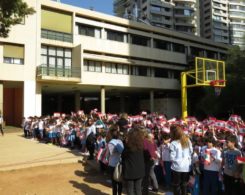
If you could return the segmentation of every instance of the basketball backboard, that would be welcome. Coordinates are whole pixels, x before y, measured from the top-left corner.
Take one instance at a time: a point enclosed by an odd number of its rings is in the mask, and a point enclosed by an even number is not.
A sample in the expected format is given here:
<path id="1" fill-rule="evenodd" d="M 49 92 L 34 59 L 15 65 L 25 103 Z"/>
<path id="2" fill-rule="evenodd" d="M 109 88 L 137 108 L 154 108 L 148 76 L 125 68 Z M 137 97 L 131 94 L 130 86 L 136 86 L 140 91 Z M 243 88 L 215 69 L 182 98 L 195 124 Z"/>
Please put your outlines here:
<path id="1" fill-rule="evenodd" d="M 196 57 L 195 60 L 195 73 L 196 85 L 208 86 L 213 85 L 211 86 L 225 87 L 225 62 L 223 61 L 205 58 Z"/>

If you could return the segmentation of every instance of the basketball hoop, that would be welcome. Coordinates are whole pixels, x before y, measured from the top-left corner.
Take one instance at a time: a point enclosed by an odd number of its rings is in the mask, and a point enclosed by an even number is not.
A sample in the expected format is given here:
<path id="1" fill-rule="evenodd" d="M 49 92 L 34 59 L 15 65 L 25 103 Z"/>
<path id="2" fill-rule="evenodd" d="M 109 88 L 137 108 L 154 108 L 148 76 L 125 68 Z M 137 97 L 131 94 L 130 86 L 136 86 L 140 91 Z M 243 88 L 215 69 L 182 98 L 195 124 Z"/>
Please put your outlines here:
<path id="1" fill-rule="evenodd" d="M 214 87 L 215 95 L 216 96 L 220 96 L 222 88 L 225 83 L 225 80 L 212 80 L 214 81 L 210 81 L 210 86 Z"/>

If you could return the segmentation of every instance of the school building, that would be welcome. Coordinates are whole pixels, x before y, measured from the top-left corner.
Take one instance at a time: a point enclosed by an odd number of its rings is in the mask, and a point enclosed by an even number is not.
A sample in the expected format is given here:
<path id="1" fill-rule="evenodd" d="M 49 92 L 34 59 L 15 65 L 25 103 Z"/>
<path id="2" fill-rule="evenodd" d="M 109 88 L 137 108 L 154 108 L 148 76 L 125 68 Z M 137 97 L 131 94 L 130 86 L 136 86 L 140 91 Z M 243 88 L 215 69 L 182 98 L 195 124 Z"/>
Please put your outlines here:
<path id="1" fill-rule="evenodd" d="M 134 114 L 143 110 L 165 113 L 169 117 L 180 115 L 181 107 L 180 102 L 181 98 L 180 87 L 180 72 L 187 70 L 193 64 L 194 56 L 200 56 L 217 59 L 224 59 L 228 49 L 227 45 L 216 43 L 206 39 L 144 24 L 105 14 L 48 0 L 25 0 L 29 5 L 35 9 L 36 13 L 25 18 L 21 24 L 12 27 L 8 38 L 0 38 L 0 108 L 8 125 L 20 125 L 22 117 L 46 115 L 56 112 L 69 113 L 73 111 L 84 110 L 88 112 L 95 107 L 103 113 L 116 113 L 125 111 Z"/>

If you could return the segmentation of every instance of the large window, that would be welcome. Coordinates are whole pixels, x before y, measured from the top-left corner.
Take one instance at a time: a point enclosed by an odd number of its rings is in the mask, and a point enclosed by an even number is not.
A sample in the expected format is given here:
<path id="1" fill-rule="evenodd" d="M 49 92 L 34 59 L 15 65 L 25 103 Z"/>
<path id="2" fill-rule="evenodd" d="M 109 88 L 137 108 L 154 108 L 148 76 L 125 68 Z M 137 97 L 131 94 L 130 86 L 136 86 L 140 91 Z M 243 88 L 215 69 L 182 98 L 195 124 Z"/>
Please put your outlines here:
<path id="1" fill-rule="evenodd" d="M 155 74 L 155 77 L 166 78 L 170 77 L 169 76 L 168 70 L 161 68 L 155 68 L 155 72 L 154 70 Z"/>
<path id="2" fill-rule="evenodd" d="M 131 75 L 140 76 L 146 76 L 150 77 L 151 75 L 151 71 L 150 67 L 142 66 L 131 66 Z"/>
<path id="3" fill-rule="evenodd" d="M 105 65 L 105 72 L 108 73 L 119 74 L 123 74 L 128 75 L 129 73 L 129 66 L 125 64 L 108 63 L 107 63 Z"/>
<path id="4" fill-rule="evenodd" d="M 171 50 L 171 43 L 167 41 L 159 40 L 158 39 L 154 39 L 154 48 L 166 50 Z"/>
<path id="5" fill-rule="evenodd" d="M 150 46 L 150 38 L 137 35 L 131 35 L 132 44 L 134 44 L 144 46 Z"/>
<path id="6" fill-rule="evenodd" d="M 101 38 L 101 29 L 97 28 L 96 27 L 82 24 L 77 24 L 78 28 L 78 33 L 81 35 L 89 36 L 97 38 Z"/>
<path id="7" fill-rule="evenodd" d="M 43 45 L 41 49 L 41 64 L 51 68 L 61 68 L 70 69 L 72 64 L 72 50 L 68 48 L 55 47 L 51 46 L 47 46 Z"/>
<path id="8" fill-rule="evenodd" d="M 110 30 L 106 30 L 107 34 L 107 39 L 110 40 L 122 42 L 125 42 L 126 44 L 127 40 L 127 34 L 121 32 Z"/>
<path id="9" fill-rule="evenodd" d="M 173 51 L 176 52 L 185 53 L 185 46 L 181 44 L 175 43 L 171 44 L 173 45 Z"/>
<path id="10" fill-rule="evenodd" d="M 84 60 L 84 71 L 93 72 L 102 72 L 102 62 L 90 60 Z"/>
<path id="11" fill-rule="evenodd" d="M 24 63 L 24 48 L 23 46 L 15 45 L 5 44 L 3 47 L 3 62 L 5 63 L 12 64 L 16 64 L 23 65 Z"/>

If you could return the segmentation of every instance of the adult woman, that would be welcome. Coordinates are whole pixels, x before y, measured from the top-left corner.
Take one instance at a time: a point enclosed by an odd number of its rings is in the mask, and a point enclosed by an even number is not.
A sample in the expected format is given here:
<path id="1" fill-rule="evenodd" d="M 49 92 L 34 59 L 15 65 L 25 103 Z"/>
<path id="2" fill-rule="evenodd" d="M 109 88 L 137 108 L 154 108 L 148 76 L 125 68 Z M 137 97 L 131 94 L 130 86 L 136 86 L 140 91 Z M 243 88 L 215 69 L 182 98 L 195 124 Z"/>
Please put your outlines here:
<path id="1" fill-rule="evenodd" d="M 123 152 L 124 147 L 123 143 L 119 138 L 119 129 L 117 125 L 112 125 L 109 131 L 109 132 L 112 139 L 110 140 L 108 144 L 109 152 L 109 170 L 111 174 L 112 185 L 112 189 L 113 195 L 121 195 L 122 193 L 122 182 L 118 182 L 113 179 L 113 175 L 115 168 L 121 157 L 121 153 Z"/>
<path id="2" fill-rule="evenodd" d="M 135 127 L 129 131 L 126 140 L 126 145 L 124 150 L 122 154 L 122 168 L 123 178 L 125 182 L 127 195 L 140 195 L 142 194 L 141 189 L 142 178 L 144 177 L 145 168 L 144 163 L 144 158 L 143 141 L 144 135 L 143 130 L 136 126 L 137 127 Z"/>
<path id="3" fill-rule="evenodd" d="M 171 126 L 170 131 L 170 135 L 172 140 L 170 144 L 170 161 L 172 162 L 171 166 L 172 174 L 172 180 L 174 192 L 174 195 L 186 195 L 187 193 L 187 185 L 189 177 L 189 174 L 191 166 L 191 161 L 193 150 L 192 145 L 187 135 L 185 135 L 181 127 L 179 126 Z"/>

